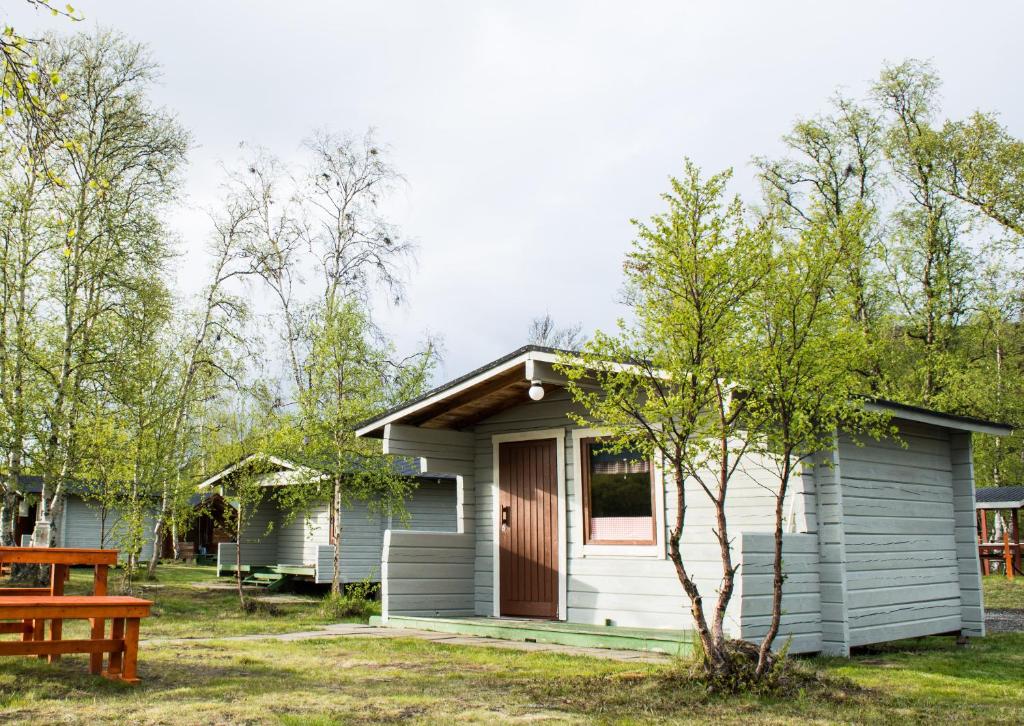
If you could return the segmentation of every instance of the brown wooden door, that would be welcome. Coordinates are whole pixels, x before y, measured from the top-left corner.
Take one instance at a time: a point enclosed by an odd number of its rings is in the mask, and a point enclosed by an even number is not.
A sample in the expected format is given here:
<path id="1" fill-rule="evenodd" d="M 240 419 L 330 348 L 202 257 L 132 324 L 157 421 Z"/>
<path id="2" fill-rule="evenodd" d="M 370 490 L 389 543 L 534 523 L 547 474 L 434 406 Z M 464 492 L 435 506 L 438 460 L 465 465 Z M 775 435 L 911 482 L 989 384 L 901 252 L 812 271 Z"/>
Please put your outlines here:
<path id="1" fill-rule="evenodd" d="M 556 619 L 558 613 L 558 595 L 557 462 L 555 438 L 499 444 L 499 489 L 500 615 Z"/>

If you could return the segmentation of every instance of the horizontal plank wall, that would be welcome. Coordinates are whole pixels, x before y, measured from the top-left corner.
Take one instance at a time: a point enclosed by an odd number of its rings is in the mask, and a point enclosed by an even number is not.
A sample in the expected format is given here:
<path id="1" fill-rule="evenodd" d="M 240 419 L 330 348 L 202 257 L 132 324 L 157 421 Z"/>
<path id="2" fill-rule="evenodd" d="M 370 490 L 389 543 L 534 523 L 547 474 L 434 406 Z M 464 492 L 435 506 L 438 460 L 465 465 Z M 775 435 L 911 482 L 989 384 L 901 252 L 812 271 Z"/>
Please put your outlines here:
<path id="1" fill-rule="evenodd" d="M 468 534 L 390 530 L 385 534 L 382 562 L 382 616 L 385 620 L 392 615 L 443 617 L 469 616 L 474 614 L 474 572 L 475 550 L 472 534 Z"/>
<path id="2" fill-rule="evenodd" d="M 981 637 L 985 635 L 985 630 L 980 563 L 978 558 L 972 440 L 971 433 L 958 433 L 951 436 L 951 453 L 957 557 L 960 584 L 962 631 L 964 635 Z"/>
<path id="3" fill-rule="evenodd" d="M 790 653 L 818 652 L 822 650 L 822 631 L 818 539 L 815 534 L 783 534 L 783 606 L 779 632 L 773 645 L 776 651 L 788 644 Z M 741 570 L 736 596 L 740 603 L 741 638 L 757 644 L 767 632 L 771 620 L 774 577 L 774 534 L 745 532 L 740 535 Z"/>
<path id="4" fill-rule="evenodd" d="M 319 544 L 329 544 L 329 534 L 330 518 L 329 505 L 325 502 L 317 502 L 306 513 L 298 513 L 290 517 L 283 511 L 279 511 L 277 518 L 278 535 L 277 544 L 277 564 L 298 565 L 311 565 L 317 560 Z"/>
<path id="5" fill-rule="evenodd" d="M 68 495 L 65 500 L 61 530 L 61 546 L 76 548 L 100 548 L 105 549 L 120 548 L 120 540 L 126 525 L 118 508 L 109 509 L 104 515 L 99 508 L 76 495 Z M 146 561 L 152 554 L 154 519 L 153 513 L 147 513 L 143 521 L 143 543 L 140 557 Z"/>
<path id="6" fill-rule="evenodd" d="M 341 580 L 346 583 L 364 580 L 379 581 L 381 576 L 381 556 L 383 543 L 384 525 L 380 514 L 371 510 L 366 503 L 356 501 L 342 511 L 341 560 Z M 333 554 L 328 547 L 320 549 L 321 559 L 325 550 L 331 554 L 328 562 L 318 561 L 317 581 L 328 582 L 333 578 Z M 326 536 L 318 544 L 327 545 L 329 541 Z"/>
<path id="7" fill-rule="evenodd" d="M 828 654 L 845 656 L 849 654 L 849 622 L 845 525 L 843 504 L 842 479 L 838 440 L 835 449 L 822 454 L 814 460 L 812 472 L 816 499 L 821 614 L 822 624 L 822 651 Z"/>
<path id="8" fill-rule="evenodd" d="M 420 470 L 425 474 L 444 474 L 455 475 L 456 515 L 455 531 L 459 533 L 474 533 L 476 529 L 476 488 L 474 482 L 474 467 L 476 447 L 474 435 L 469 432 L 425 429 L 409 426 L 388 424 L 385 428 L 383 450 L 385 454 L 417 458 L 420 464 Z"/>
<path id="9" fill-rule="evenodd" d="M 424 531 L 457 532 L 457 486 L 454 480 L 422 480 L 417 486 L 406 503 L 406 507 L 409 517 L 407 522 L 395 515 L 390 518 L 388 528 L 395 529 Z"/>
<path id="10" fill-rule="evenodd" d="M 960 575 L 955 534 L 950 435 L 948 429 L 898 421 L 901 441 L 891 440 L 855 442 L 846 435 L 840 437 L 839 456 L 841 463 L 848 599 L 849 646 L 856 646 L 908 637 L 961 630 Z"/>
<path id="11" fill-rule="evenodd" d="M 244 525 L 242 531 L 242 565 L 272 565 L 277 564 L 278 509 L 276 503 L 269 498 L 264 498 L 253 512 L 247 516 L 243 512 Z M 234 564 L 234 552 L 228 553 L 223 549 L 228 543 L 222 543 L 219 548 L 224 558 L 224 564 L 229 566 Z"/>

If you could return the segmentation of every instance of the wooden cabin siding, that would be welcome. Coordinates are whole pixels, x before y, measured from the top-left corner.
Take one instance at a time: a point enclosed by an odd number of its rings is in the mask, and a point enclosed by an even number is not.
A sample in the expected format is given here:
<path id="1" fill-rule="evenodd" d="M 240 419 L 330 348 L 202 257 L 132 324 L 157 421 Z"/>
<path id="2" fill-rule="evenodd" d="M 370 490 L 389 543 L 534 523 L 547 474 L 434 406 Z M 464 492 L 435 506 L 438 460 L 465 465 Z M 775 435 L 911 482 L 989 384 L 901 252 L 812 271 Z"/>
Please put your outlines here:
<path id="1" fill-rule="evenodd" d="M 791 653 L 816 652 L 822 650 L 822 630 L 818 538 L 813 534 L 784 534 L 783 539 L 783 598 L 784 606 L 779 633 L 774 643 L 776 651 L 788 644 Z M 740 603 L 741 638 L 756 643 L 763 638 L 770 624 L 774 575 L 774 534 L 745 532 L 739 536 L 739 549 L 742 561 L 735 597 Z"/>
<path id="2" fill-rule="evenodd" d="M 960 578 L 954 520 L 953 483 L 949 430 L 907 422 L 899 422 L 902 445 L 896 440 L 865 441 L 858 445 L 847 435 L 840 436 L 839 450 L 845 544 L 849 647 L 907 637 L 961 630 Z"/>
<path id="3" fill-rule="evenodd" d="M 306 517 L 297 515 L 289 519 L 284 512 L 277 512 L 277 537 L 276 564 L 303 565 L 314 561 L 307 558 L 306 545 L 308 526 Z"/>
<path id="4" fill-rule="evenodd" d="M 849 655 L 849 633 L 845 520 L 843 510 L 842 470 L 837 447 L 814 460 L 810 473 L 815 493 L 816 514 L 819 564 L 819 576 L 822 640 L 822 651 L 827 654 L 845 656 Z"/>
<path id="5" fill-rule="evenodd" d="M 476 554 L 472 534 L 389 530 L 384 541 L 382 573 L 382 611 L 386 616 L 397 615 L 443 617 L 469 616 L 474 614 L 474 565 Z"/>
<path id="6" fill-rule="evenodd" d="M 457 532 L 457 500 L 456 483 L 452 480 L 425 480 L 419 483 L 406 503 L 406 507 L 409 517 L 408 523 L 396 516 L 389 518 L 388 528 L 396 530 L 406 530 L 448 532 Z"/>
<path id="7" fill-rule="evenodd" d="M 956 432 L 951 435 L 951 454 L 956 542 L 961 604 L 961 628 L 964 635 L 982 637 L 986 634 L 983 604 L 980 563 L 978 557 L 972 439 L 970 434 Z"/>
<path id="8" fill-rule="evenodd" d="M 258 565 L 268 565 L 277 564 L 278 511 L 276 502 L 269 498 L 264 498 L 258 505 L 254 511 L 247 516 L 243 511 L 244 524 L 241 535 L 243 564 Z"/>
<path id="9" fill-rule="evenodd" d="M 341 559 L 341 574 L 343 582 L 353 582 L 365 579 L 379 581 L 381 570 L 381 557 L 384 527 L 380 513 L 370 511 L 366 503 L 357 501 L 342 511 Z"/>
<path id="10" fill-rule="evenodd" d="M 329 505 L 324 502 L 313 504 L 309 512 L 288 517 L 286 512 L 279 511 L 277 517 L 278 527 L 277 564 L 311 565 L 317 562 L 319 545 L 329 545 L 329 532 L 330 516 Z"/>
<path id="11" fill-rule="evenodd" d="M 370 510 L 366 503 L 357 501 L 343 511 L 342 518 L 341 555 L 341 582 L 346 583 L 356 582 L 366 579 L 379 582 L 381 571 L 381 556 L 384 528 L 381 515 Z M 313 553 L 312 562 L 316 563 L 316 582 L 327 583 L 333 581 L 334 563 L 333 546 L 329 545 L 329 508 L 326 515 L 328 520 L 308 541 Z"/>
<path id="12" fill-rule="evenodd" d="M 64 519 L 61 525 L 61 546 L 77 548 L 99 548 L 108 549 L 121 547 L 120 539 L 123 533 L 125 525 L 120 512 L 115 508 L 108 511 L 103 522 L 100 509 L 76 495 L 70 495 L 65 498 L 63 515 Z M 147 513 L 143 521 L 143 543 L 140 557 L 144 560 L 148 560 L 152 554 L 153 530 L 155 522 L 153 513 Z"/>

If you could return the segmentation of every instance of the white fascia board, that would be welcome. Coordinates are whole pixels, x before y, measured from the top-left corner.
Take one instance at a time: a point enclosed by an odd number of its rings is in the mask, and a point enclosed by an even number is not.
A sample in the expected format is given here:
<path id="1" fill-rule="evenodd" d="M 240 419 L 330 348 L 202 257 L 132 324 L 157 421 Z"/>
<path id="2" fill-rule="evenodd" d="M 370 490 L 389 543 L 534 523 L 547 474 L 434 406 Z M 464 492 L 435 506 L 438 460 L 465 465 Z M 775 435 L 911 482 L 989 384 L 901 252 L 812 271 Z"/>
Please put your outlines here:
<path id="1" fill-rule="evenodd" d="M 279 467 L 284 470 L 294 471 L 305 469 L 292 463 L 274 456 L 269 456 L 261 454 L 253 454 L 244 458 L 220 472 L 208 478 L 197 486 L 197 490 L 201 491 L 205 491 L 211 488 L 217 482 L 236 471 L 242 467 L 256 461 L 262 460 L 267 461 Z"/>
<path id="2" fill-rule="evenodd" d="M 881 412 L 890 413 L 893 418 L 911 421 L 956 430 L 1000 436 L 1006 436 L 1013 430 L 1007 426 L 977 421 L 969 421 L 935 412 L 922 411 L 910 409 L 897 405 L 890 405 L 869 400 L 865 405 L 865 409 L 872 412 Z"/>
<path id="3" fill-rule="evenodd" d="M 991 510 L 1016 509 L 1024 507 L 1024 500 L 1019 501 L 981 502 L 976 502 L 975 506 L 976 510 Z"/>

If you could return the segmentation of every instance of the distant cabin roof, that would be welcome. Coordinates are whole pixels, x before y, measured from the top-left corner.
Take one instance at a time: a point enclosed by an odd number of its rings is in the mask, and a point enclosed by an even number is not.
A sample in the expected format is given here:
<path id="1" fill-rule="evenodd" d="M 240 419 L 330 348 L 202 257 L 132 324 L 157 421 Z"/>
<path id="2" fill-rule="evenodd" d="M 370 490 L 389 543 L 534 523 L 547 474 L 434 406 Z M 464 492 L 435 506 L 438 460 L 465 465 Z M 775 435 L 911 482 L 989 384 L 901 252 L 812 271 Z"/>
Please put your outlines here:
<path id="1" fill-rule="evenodd" d="M 976 491 L 976 509 L 1015 509 L 1024 507 L 1024 486 L 1001 486 L 981 488 Z"/>
<path id="2" fill-rule="evenodd" d="M 540 384 L 546 392 L 565 386 L 565 378 L 552 367 L 561 357 L 577 352 L 534 345 L 527 345 L 431 390 L 356 426 L 356 435 L 383 439 L 385 426 L 396 424 L 432 429 L 463 430 L 503 410 L 530 402 L 528 392 L 533 382 Z M 1003 436 L 1012 433 L 1012 426 L 968 416 L 946 413 L 881 399 L 871 399 L 866 404 L 869 409 L 889 412 L 894 418 L 939 426 L 951 429 Z"/>
<path id="3" fill-rule="evenodd" d="M 317 472 L 316 465 L 300 464 L 274 456 L 267 456 L 255 454 L 249 456 L 214 474 L 199 484 L 197 488 L 201 490 L 208 489 L 219 481 L 229 477 L 236 472 L 260 461 L 270 465 L 267 469 L 268 473 L 272 471 L 296 471 Z M 391 469 L 397 474 L 404 476 L 433 480 L 455 479 L 455 475 L 443 473 L 427 473 L 422 470 L 420 461 L 401 457 L 391 457 Z"/>

